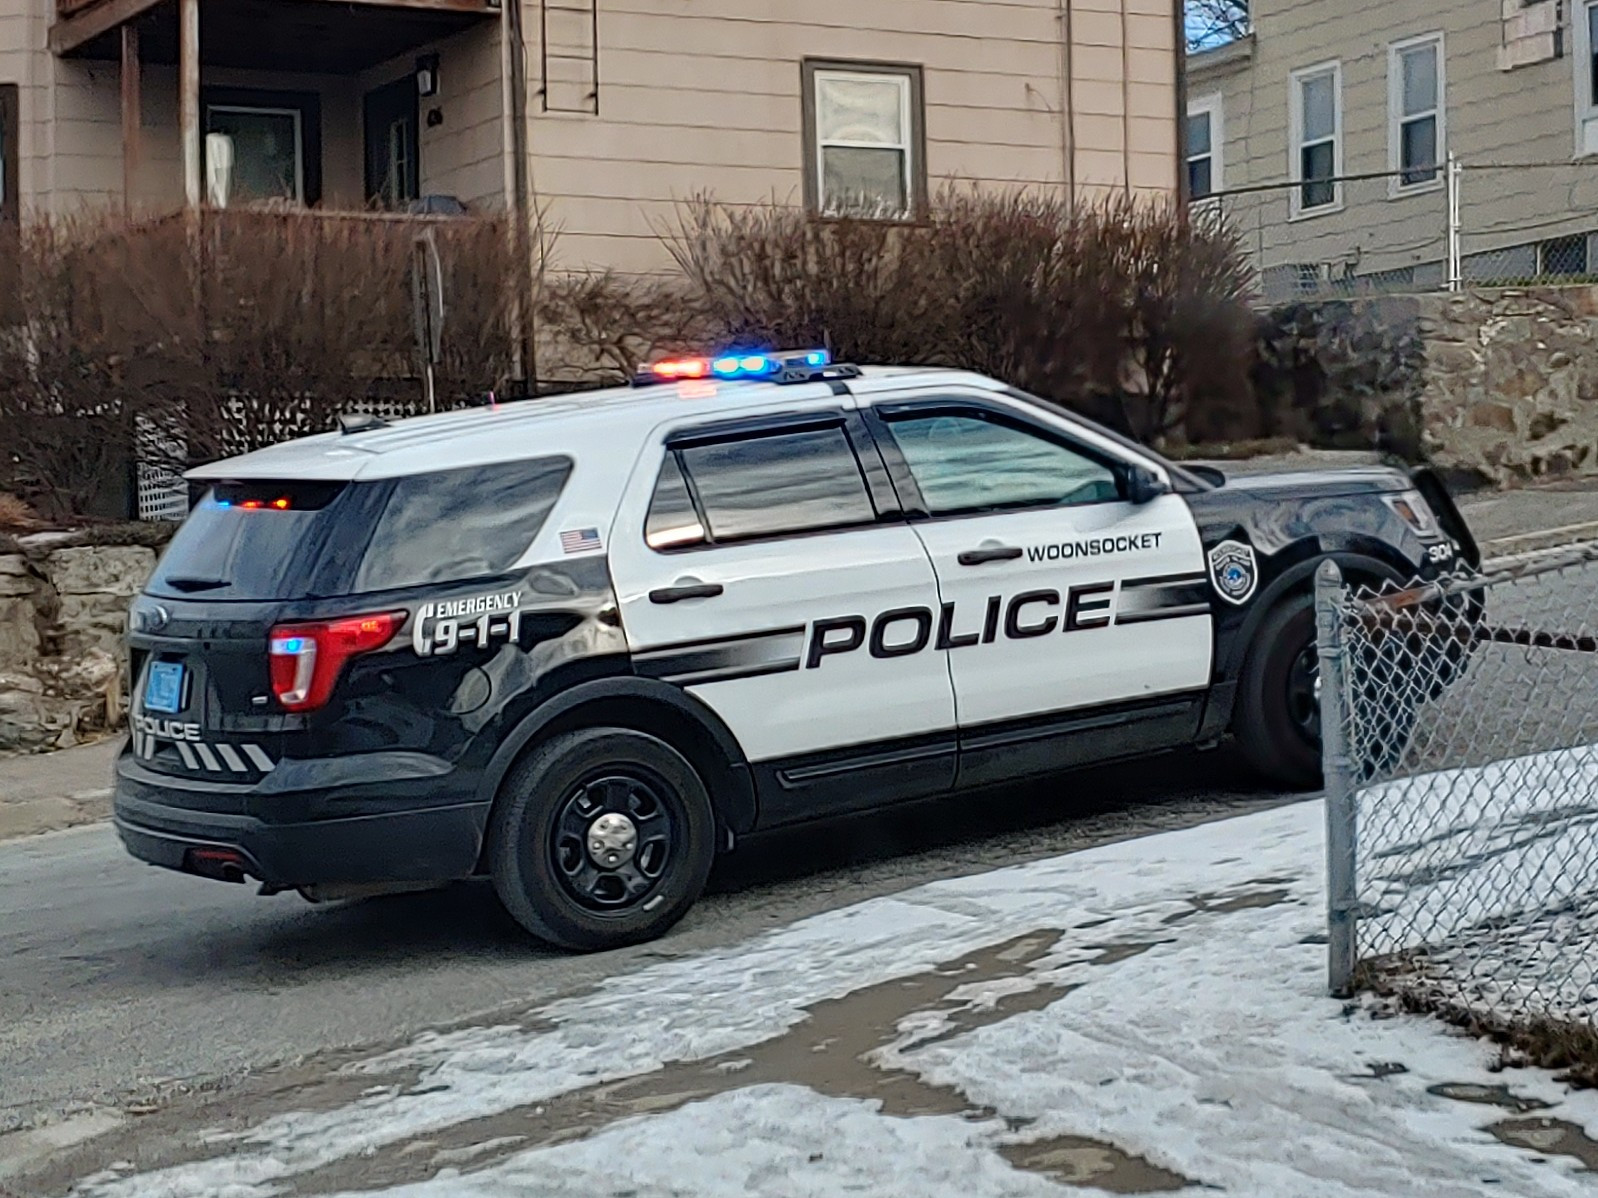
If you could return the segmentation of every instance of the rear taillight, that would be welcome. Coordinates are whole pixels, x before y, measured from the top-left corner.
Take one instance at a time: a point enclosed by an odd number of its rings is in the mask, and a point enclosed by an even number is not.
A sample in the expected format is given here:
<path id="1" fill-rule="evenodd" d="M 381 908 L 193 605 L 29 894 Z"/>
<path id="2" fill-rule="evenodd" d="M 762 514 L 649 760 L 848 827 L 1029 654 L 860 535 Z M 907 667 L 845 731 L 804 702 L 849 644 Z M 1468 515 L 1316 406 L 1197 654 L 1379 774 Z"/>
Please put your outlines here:
<path id="1" fill-rule="evenodd" d="M 392 612 L 333 620 L 279 625 L 272 630 L 269 640 L 270 681 L 275 696 L 284 708 L 295 713 L 317 709 L 327 702 L 346 662 L 352 657 L 385 647 L 405 620 L 405 612 Z"/>

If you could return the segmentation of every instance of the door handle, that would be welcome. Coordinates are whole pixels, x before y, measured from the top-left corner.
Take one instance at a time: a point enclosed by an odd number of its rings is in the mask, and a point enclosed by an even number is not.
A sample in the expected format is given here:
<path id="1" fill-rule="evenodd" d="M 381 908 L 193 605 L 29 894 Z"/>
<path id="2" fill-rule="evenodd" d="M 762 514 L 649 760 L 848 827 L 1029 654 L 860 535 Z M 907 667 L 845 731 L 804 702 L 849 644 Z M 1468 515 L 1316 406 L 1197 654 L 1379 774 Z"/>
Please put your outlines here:
<path id="1" fill-rule="evenodd" d="M 957 561 L 964 566 L 972 566 L 990 562 L 1014 560 L 1022 557 L 1023 551 L 1020 547 L 1004 546 L 993 546 L 959 552 Z"/>
<path id="2" fill-rule="evenodd" d="M 693 583 L 652 590 L 648 596 L 651 602 L 657 604 L 670 604 L 686 600 L 711 598 L 722 595 L 725 588 L 720 584 Z"/>

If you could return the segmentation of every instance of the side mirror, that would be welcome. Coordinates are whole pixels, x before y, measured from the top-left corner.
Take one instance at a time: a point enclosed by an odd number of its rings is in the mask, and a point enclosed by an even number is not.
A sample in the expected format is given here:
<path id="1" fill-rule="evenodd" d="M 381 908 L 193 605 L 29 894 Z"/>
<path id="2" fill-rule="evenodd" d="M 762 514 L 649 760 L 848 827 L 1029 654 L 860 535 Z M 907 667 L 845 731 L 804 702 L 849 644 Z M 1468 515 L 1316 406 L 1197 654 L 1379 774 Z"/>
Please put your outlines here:
<path id="1" fill-rule="evenodd" d="M 1170 491 L 1169 485 L 1152 471 L 1139 466 L 1131 466 L 1128 471 L 1126 482 L 1127 498 L 1132 504 L 1139 505 L 1146 504 Z"/>

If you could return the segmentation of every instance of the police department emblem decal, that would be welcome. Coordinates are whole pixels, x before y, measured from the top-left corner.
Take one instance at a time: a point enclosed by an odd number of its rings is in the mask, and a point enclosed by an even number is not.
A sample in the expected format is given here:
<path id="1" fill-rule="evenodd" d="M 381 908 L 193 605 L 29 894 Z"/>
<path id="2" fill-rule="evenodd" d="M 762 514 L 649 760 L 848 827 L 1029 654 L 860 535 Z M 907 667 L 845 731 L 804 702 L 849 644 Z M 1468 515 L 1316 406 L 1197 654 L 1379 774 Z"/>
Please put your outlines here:
<path id="1" fill-rule="evenodd" d="M 1252 546 L 1228 539 L 1218 544 L 1209 551 L 1208 558 L 1212 580 L 1217 591 L 1224 600 L 1239 605 L 1245 603 L 1255 592 L 1258 579 L 1257 563 Z"/>

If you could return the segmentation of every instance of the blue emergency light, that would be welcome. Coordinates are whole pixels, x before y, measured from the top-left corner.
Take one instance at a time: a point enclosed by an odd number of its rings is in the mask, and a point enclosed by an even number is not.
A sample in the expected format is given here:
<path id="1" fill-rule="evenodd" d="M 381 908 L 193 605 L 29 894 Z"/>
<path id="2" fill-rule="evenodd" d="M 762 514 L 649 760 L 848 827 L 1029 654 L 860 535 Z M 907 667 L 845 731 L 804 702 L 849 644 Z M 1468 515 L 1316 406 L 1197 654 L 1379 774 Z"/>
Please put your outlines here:
<path id="1" fill-rule="evenodd" d="M 747 380 L 786 383 L 809 381 L 829 373 L 842 377 L 857 373 L 853 368 L 835 366 L 828 351 L 821 349 L 774 353 L 730 353 L 717 356 L 673 358 L 655 362 L 641 369 L 633 381 L 633 386 L 645 386 L 671 382 L 700 380 L 727 381 Z"/>

